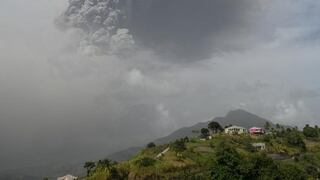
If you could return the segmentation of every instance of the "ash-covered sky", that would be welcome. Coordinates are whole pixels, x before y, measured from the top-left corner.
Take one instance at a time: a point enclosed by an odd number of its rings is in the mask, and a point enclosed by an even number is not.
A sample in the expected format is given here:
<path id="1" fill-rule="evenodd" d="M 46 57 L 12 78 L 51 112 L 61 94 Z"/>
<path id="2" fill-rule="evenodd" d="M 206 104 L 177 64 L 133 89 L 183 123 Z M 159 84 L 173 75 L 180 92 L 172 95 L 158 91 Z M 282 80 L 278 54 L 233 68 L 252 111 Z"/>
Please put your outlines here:
<path id="1" fill-rule="evenodd" d="M 320 2 L 316 0 L 271 0 L 267 1 L 247 0 L 199 0 L 134 0 L 130 1 L 104 0 L 33 0 L 29 1 L 17 0 L 2 0 L 0 9 L 0 170 L 20 167 L 55 163 L 74 162 L 102 157 L 114 151 L 131 146 L 143 144 L 157 137 L 163 136 L 178 128 L 223 115 L 230 110 L 240 108 L 250 111 L 273 121 L 302 127 L 305 123 L 316 124 L 320 122 L 319 104 L 320 30 Z"/>

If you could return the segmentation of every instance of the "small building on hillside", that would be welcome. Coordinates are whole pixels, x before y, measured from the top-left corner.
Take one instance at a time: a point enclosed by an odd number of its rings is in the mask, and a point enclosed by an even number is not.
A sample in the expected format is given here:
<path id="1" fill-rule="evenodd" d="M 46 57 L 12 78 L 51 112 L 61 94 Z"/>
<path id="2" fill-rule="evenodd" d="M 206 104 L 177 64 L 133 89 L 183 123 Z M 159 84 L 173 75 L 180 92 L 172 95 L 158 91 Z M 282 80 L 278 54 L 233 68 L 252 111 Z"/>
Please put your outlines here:
<path id="1" fill-rule="evenodd" d="M 247 129 L 239 126 L 232 126 L 225 128 L 224 131 L 226 134 L 240 134 L 247 133 Z"/>
<path id="2" fill-rule="evenodd" d="M 265 143 L 253 143 L 252 146 L 256 148 L 258 150 L 265 150 L 266 148 L 266 147 Z"/>
<path id="3" fill-rule="evenodd" d="M 76 180 L 77 178 L 78 177 L 73 176 L 69 174 L 67 175 L 62 177 L 58 177 L 57 180 Z"/>
<path id="4" fill-rule="evenodd" d="M 249 129 L 250 134 L 254 135 L 258 135 L 265 134 L 265 130 L 263 128 L 257 127 L 253 127 Z"/>

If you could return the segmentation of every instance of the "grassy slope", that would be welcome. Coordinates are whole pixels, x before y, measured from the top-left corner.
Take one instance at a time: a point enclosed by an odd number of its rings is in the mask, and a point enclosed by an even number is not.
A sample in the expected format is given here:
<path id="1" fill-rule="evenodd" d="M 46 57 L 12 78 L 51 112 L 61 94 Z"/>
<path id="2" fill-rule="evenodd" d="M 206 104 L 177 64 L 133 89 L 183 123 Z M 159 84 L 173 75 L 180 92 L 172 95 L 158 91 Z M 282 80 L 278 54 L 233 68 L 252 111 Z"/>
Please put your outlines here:
<path id="1" fill-rule="evenodd" d="M 165 155 L 160 158 L 156 159 L 156 155 L 169 146 L 169 144 L 159 146 L 152 148 L 147 148 L 143 150 L 131 160 L 120 163 L 116 167 L 118 171 L 127 174 L 129 179 L 168 179 L 171 177 L 176 177 L 180 174 L 199 174 L 208 172 L 210 166 L 215 158 L 215 150 L 220 141 L 229 142 L 243 157 L 251 155 L 252 146 L 249 145 L 254 142 L 265 142 L 264 136 L 258 137 L 252 137 L 248 135 L 234 136 L 225 135 L 221 134 L 222 135 L 216 135 L 212 140 L 202 141 L 200 139 L 196 138 L 191 139 L 186 145 L 187 149 L 179 155 L 171 149 Z M 286 160 L 282 160 L 281 163 L 296 164 L 302 168 L 306 167 L 311 162 L 318 166 L 320 165 L 320 142 L 305 140 L 307 147 L 307 152 L 303 152 L 300 148 L 288 145 L 284 141 L 284 139 L 279 137 L 266 142 L 267 149 L 261 153 L 283 153 L 289 155 L 302 154 L 298 161 L 291 158 Z M 92 177 L 85 179 L 94 180 L 106 179 L 109 175 L 108 171 L 101 170 L 97 170 Z M 145 157 L 155 159 L 154 165 L 143 167 L 139 166 L 136 162 Z"/>

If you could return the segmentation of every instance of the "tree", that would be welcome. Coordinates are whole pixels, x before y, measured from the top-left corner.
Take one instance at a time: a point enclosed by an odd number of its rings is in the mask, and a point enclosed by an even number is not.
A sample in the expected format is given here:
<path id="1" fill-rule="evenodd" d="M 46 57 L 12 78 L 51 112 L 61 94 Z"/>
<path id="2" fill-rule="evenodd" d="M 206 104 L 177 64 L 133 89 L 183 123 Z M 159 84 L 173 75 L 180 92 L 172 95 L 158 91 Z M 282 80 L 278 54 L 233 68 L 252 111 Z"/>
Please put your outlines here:
<path id="1" fill-rule="evenodd" d="M 216 162 L 220 165 L 223 165 L 231 167 L 230 168 L 234 169 L 238 166 L 241 161 L 241 157 L 240 155 L 236 150 L 236 149 L 227 143 L 223 141 L 218 144 L 215 154 L 216 158 Z"/>
<path id="2" fill-rule="evenodd" d="M 307 124 L 303 129 L 303 133 L 306 137 L 311 138 L 318 138 L 319 136 L 319 131 L 315 128 L 311 127 Z"/>
<path id="3" fill-rule="evenodd" d="M 213 121 L 208 124 L 208 129 L 209 129 L 214 133 L 216 133 L 220 131 L 220 133 L 223 129 L 222 126 L 217 122 Z"/>
<path id="4" fill-rule="evenodd" d="M 151 142 L 147 144 L 147 148 L 151 148 L 156 147 L 155 143 Z"/>
<path id="5" fill-rule="evenodd" d="M 125 178 L 121 178 L 121 177 L 117 169 L 118 168 L 113 167 L 109 170 L 110 172 L 110 179 L 119 180 L 119 179 L 123 179 Z"/>
<path id="6" fill-rule="evenodd" d="M 296 130 L 292 130 L 289 132 L 284 133 L 284 135 L 286 138 L 289 145 L 296 146 L 302 148 L 304 151 L 306 148 L 306 146 L 303 140 L 302 136 L 300 132 Z"/>
<path id="7" fill-rule="evenodd" d="M 209 136 L 209 130 L 206 128 L 202 128 L 201 131 L 201 137 L 206 138 Z"/>
<path id="8" fill-rule="evenodd" d="M 190 141 L 188 136 L 187 135 L 184 139 L 184 142 L 187 143 Z"/>
<path id="9" fill-rule="evenodd" d="M 305 172 L 295 165 L 293 164 L 286 164 L 284 163 L 280 165 L 279 170 L 279 174 L 277 179 L 290 180 L 303 180 L 307 179 L 307 176 Z"/>
<path id="10" fill-rule="evenodd" d="M 140 167 L 146 167 L 154 165 L 156 161 L 155 159 L 148 157 L 143 157 L 135 161 L 135 164 Z"/>
<path id="11" fill-rule="evenodd" d="M 218 166 L 214 168 L 215 169 L 211 171 L 211 179 L 216 180 L 237 180 L 241 179 L 241 176 L 232 169 L 227 166 Z"/>
<path id="12" fill-rule="evenodd" d="M 320 135 L 320 130 L 318 126 L 319 125 L 315 125 L 315 128 L 318 132 Z"/>
<path id="13" fill-rule="evenodd" d="M 272 127 L 271 126 L 269 122 L 267 121 L 264 126 L 265 129 L 268 130 Z"/>
<path id="14" fill-rule="evenodd" d="M 213 166 L 211 173 L 211 179 L 223 180 L 226 179 L 230 180 L 237 179 L 241 179 L 239 165 L 241 162 L 241 157 L 240 155 L 235 149 L 225 142 L 221 141 L 217 147 L 215 154 L 216 159 Z"/>
<path id="15" fill-rule="evenodd" d="M 265 154 L 258 153 L 255 153 L 248 155 L 248 158 L 240 164 L 240 169 L 243 179 L 276 179 L 276 175 L 278 174 L 278 168 L 276 163 L 270 158 Z"/>
<path id="16" fill-rule="evenodd" d="M 89 176 L 91 172 L 95 167 L 95 163 L 91 161 L 87 161 L 89 162 L 85 162 L 84 168 L 87 169 L 87 176 Z"/>
<path id="17" fill-rule="evenodd" d="M 106 158 L 107 159 L 99 160 L 97 164 L 98 167 L 107 168 L 109 171 L 111 168 L 112 167 L 117 163 L 113 161 Z"/>
<path id="18" fill-rule="evenodd" d="M 184 139 L 180 139 L 178 140 L 177 140 L 173 143 L 171 144 L 171 148 L 176 152 L 181 152 L 185 150 L 186 150 L 185 141 Z"/>

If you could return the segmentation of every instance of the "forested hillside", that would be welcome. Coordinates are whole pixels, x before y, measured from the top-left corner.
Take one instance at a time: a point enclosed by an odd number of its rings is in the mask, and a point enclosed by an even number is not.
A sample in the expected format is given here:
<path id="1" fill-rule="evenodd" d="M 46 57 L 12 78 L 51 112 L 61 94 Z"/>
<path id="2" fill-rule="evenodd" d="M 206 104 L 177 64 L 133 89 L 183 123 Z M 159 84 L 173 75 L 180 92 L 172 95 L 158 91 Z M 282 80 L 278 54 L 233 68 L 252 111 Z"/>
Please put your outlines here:
<path id="1" fill-rule="evenodd" d="M 297 180 L 301 179 L 316 179 L 320 178 L 320 147 L 319 130 L 317 126 L 313 127 L 308 125 L 301 131 L 296 128 L 285 128 L 279 125 L 273 128 L 266 125 L 267 133 L 262 135 L 238 134 L 230 135 L 220 131 L 213 133 L 213 130 L 210 137 L 208 132 L 202 129 L 200 137 L 190 138 L 182 138 L 167 144 L 157 146 L 153 143 L 149 144 L 131 160 L 119 163 L 114 162 L 107 159 L 96 162 L 87 162 L 84 167 L 87 168 L 87 177 L 81 178 L 86 180 L 119 179 L 280 179 L 293 179 Z M 254 147 L 254 143 L 261 143 L 265 144 L 265 149 L 261 149 Z"/>

